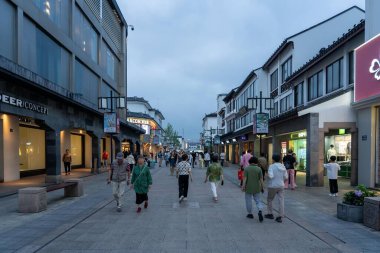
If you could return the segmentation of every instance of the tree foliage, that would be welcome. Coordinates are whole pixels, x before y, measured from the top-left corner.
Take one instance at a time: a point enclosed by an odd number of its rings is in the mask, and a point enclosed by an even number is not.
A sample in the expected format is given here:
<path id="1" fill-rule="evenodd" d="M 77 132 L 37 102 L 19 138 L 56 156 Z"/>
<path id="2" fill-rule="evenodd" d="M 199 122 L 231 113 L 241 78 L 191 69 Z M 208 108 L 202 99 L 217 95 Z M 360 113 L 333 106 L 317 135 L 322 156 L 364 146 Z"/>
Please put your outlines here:
<path id="1" fill-rule="evenodd" d="M 178 139 L 179 136 L 178 133 L 169 122 L 167 126 L 164 130 L 165 132 L 164 136 L 165 135 L 168 145 L 169 144 L 173 145 L 175 147 L 179 147 L 180 145 L 180 143 Z"/>

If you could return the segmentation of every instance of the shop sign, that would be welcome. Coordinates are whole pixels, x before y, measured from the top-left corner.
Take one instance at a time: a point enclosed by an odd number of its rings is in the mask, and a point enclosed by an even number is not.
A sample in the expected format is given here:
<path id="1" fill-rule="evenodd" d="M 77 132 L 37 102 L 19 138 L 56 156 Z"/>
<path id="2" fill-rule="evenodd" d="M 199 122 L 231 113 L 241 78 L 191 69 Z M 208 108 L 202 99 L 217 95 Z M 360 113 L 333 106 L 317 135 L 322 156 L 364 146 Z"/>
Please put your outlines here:
<path id="1" fill-rule="evenodd" d="M 160 143 L 159 138 L 159 136 L 155 135 L 153 138 L 153 144 L 158 145 Z"/>
<path id="2" fill-rule="evenodd" d="M 25 109 L 47 115 L 48 114 L 48 110 L 46 107 L 36 104 L 26 101 L 20 99 L 4 94 L 0 94 L 0 102 L 11 105 L 17 107 Z"/>
<path id="3" fill-rule="evenodd" d="M 360 102 L 360 101 L 371 97 L 380 94 L 380 34 L 355 49 L 355 87 L 354 91 L 355 93 L 354 97 L 355 102 Z"/>
<path id="4" fill-rule="evenodd" d="M 104 132 L 107 133 L 113 133 L 115 134 L 120 132 L 120 121 L 118 116 L 117 113 L 104 113 Z"/>
<path id="5" fill-rule="evenodd" d="M 214 138 L 214 144 L 219 145 L 221 141 L 220 140 L 220 136 L 219 135 L 215 135 Z"/>
<path id="6" fill-rule="evenodd" d="M 127 121 L 131 123 L 143 125 L 148 125 L 150 124 L 149 120 L 140 118 L 127 118 Z"/>
<path id="7" fill-rule="evenodd" d="M 253 134 L 268 134 L 269 131 L 268 126 L 269 118 L 269 114 L 267 113 L 256 113 L 253 117 Z"/>
<path id="8" fill-rule="evenodd" d="M 306 138 L 307 134 L 306 132 L 301 132 L 297 133 L 292 133 L 291 135 L 291 139 L 295 139 Z"/>
<path id="9" fill-rule="evenodd" d="M 246 135 L 242 135 L 244 136 L 241 136 L 241 139 L 242 141 L 246 141 L 247 139 Z"/>

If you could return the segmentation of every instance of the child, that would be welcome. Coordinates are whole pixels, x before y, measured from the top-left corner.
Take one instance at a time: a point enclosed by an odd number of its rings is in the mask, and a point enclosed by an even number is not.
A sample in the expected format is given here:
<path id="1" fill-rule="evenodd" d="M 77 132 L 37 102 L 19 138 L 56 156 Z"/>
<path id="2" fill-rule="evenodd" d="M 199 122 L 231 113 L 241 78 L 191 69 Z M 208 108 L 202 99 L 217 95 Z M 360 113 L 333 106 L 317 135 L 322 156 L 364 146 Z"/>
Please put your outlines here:
<path id="1" fill-rule="evenodd" d="M 328 164 L 323 164 L 327 171 L 327 176 L 329 180 L 330 192 L 329 196 L 335 196 L 336 198 L 338 191 L 338 186 L 337 182 L 338 172 L 340 169 L 339 163 L 338 165 L 336 162 L 336 156 L 331 156 Z"/>
<path id="2" fill-rule="evenodd" d="M 243 166 L 240 166 L 240 169 L 238 171 L 238 180 L 240 180 L 240 186 L 244 185 L 243 184 L 244 176 L 244 170 Z"/>

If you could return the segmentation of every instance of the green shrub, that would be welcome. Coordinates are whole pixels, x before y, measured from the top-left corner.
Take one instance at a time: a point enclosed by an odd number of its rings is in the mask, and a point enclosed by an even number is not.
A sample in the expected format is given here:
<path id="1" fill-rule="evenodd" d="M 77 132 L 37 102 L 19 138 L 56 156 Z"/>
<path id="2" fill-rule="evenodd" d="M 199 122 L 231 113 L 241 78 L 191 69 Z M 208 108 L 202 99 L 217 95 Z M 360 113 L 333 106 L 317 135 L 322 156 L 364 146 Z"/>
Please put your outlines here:
<path id="1" fill-rule="evenodd" d="M 345 193 L 343 199 L 343 203 L 350 205 L 361 206 L 365 205 L 364 204 L 364 198 L 367 197 L 373 197 L 377 195 L 372 191 L 368 190 L 364 185 L 358 185 L 356 189 L 356 190 Z"/>

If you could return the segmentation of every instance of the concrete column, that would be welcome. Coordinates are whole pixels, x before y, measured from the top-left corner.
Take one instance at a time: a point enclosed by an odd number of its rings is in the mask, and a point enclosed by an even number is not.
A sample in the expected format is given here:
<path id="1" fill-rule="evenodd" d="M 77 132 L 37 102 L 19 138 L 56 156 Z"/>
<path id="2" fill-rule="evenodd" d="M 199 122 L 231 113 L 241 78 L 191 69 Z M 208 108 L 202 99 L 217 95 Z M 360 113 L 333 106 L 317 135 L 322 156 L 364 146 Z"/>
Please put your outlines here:
<path id="1" fill-rule="evenodd" d="M 85 161 L 84 159 L 85 168 L 91 168 L 92 166 L 92 137 L 87 134 L 86 133 L 84 137 L 85 141 L 85 148 L 84 146 L 85 152 Z"/>
<path id="2" fill-rule="evenodd" d="M 60 152 L 61 148 L 60 131 L 56 130 L 46 130 L 46 176 L 45 181 L 48 183 L 58 183 L 62 182 L 61 171 L 61 154 Z"/>
<path id="3" fill-rule="evenodd" d="M 101 163 L 101 140 L 100 138 L 96 136 L 92 136 L 92 164 L 91 168 L 95 168 L 96 166 L 99 170 Z M 96 165 L 95 163 L 95 159 L 97 159 Z"/>
<path id="4" fill-rule="evenodd" d="M 307 165 L 306 182 L 306 186 L 319 187 L 324 185 L 323 171 L 323 151 L 322 153 L 324 142 L 324 132 L 319 129 L 319 113 L 311 113 L 309 116 L 309 121 L 307 127 Z"/>
<path id="5" fill-rule="evenodd" d="M 70 130 L 62 130 L 60 133 L 60 155 L 64 156 L 62 155 L 64 154 L 66 149 L 70 149 L 71 145 Z M 62 161 L 59 163 L 61 164 L 60 169 L 62 173 L 64 170 L 64 166 Z"/>
<path id="6" fill-rule="evenodd" d="M 376 151 L 376 108 L 372 107 L 362 109 L 358 109 L 357 113 L 358 135 L 358 184 L 363 184 L 368 187 L 374 187 L 375 185 Z"/>
<path id="7" fill-rule="evenodd" d="M 351 185 L 354 186 L 358 185 L 358 134 L 357 129 L 351 129 Z"/>
<path id="8" fill-rule="evenodd" d="M 19 144 L 19 121 L 18 117 L 4 114 L 1 116 L 2 126 L 0 129 L 2 130 L 1 134 L 2 136 L 0 142 L 0 151 L 2 159 L 0 161 L 0 173 L 0 181 L 1 179 L 5 182 L 12 181 L 20 179 L 20 173 Z"/>

